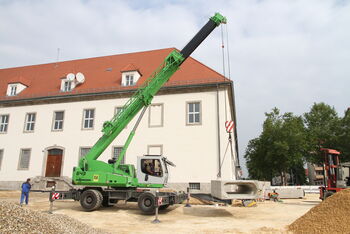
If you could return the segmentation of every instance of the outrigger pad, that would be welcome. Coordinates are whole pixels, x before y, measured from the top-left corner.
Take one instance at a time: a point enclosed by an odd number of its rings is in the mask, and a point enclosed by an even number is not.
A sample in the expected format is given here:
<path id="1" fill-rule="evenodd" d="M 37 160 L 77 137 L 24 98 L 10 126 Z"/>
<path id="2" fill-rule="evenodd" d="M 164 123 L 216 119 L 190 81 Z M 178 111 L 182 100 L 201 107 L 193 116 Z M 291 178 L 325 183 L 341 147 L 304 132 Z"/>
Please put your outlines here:
<path id="1" fill-rule="evenodd" d="M 258 193 L 259 183 L 257 180 L 212 180 L 211 183 L 211 195 L 216 198 L 224 200 L 228 199 L 255 199 L 258 197 Z"/>

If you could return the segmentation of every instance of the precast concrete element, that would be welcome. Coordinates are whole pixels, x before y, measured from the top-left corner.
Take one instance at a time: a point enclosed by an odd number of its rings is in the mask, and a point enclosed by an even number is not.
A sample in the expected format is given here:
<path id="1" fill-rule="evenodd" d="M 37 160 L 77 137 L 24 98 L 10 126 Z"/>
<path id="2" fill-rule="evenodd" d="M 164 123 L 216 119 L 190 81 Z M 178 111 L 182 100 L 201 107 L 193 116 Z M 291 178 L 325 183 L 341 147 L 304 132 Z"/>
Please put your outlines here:
<path id="1" fill-rule="evenodd" d="M 258 181 L 254 180 L 212 180 L 211 183 L 211 195 L 216 198 L 224 200 L 241 199 L 256 199 L 258 195 L 258 190 L 259 186 Z"/>
<path id="2" fill-rule="evenodd" d="M 300 186 L 273 186 L 272 185 L 271 190 L 274 191 L 279 194 L 279 198 L 284 199 L 295 199 L 302 198 L 305 196 L 305 192 L 303 188 Z"/>
<path id="3" fill-rule="evenodd" d="M 271 188 L 271 182 L 269 181 L 258 181 L 258 192 L 257 199 L 263 200 L 268 199 L 269 199 L 268 193 L 272 191 Z"/>

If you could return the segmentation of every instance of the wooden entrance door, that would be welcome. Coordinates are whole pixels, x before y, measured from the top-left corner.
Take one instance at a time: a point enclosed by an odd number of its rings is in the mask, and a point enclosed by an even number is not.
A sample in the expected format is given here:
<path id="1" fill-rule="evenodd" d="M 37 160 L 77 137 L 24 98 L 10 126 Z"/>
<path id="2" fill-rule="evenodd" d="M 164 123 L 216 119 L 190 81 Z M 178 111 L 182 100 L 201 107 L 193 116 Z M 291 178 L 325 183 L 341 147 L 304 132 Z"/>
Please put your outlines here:
<path id="1" fill-rule="evenodd" d="M 62 160 L 63 150 L 59 149 L 50 149 L 52 150 L 48 150 L 48 153 L 46 167 L 46 171 L 45 176 L 48 177 L 59 177 L 61 174 L 61 170 Z"/>

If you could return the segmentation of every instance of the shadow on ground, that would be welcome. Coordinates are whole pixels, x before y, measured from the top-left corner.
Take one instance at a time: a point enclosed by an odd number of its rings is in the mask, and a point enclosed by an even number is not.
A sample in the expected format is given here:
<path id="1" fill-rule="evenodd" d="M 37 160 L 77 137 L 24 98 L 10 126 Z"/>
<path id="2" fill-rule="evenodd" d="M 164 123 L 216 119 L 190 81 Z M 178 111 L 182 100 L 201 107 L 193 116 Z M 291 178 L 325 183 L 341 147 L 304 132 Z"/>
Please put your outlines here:
<path id="1" fill-rule="evenodd" d="M 195 207 L 193 206 L 188 208 L 184 207 L 183 209 L 183 213 L 187 215 L 202 217 L 226 217 L 233 216 L 231 213 L 226 210 L 222 208 L 212 207 Z"/>

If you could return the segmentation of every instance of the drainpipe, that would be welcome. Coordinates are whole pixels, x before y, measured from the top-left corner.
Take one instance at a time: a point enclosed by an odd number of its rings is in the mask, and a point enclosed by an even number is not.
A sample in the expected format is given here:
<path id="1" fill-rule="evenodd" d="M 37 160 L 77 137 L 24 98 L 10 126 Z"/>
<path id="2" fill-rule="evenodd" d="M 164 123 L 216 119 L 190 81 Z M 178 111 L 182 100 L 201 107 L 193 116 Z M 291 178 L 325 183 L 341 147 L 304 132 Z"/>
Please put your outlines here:
<path id="1" fill-rule="evenodd" d="M 221 146 L 220 129 L 220 123 L 219 100 L 219 85 L 217 84 L 217 102 L 217 132 L 218 150 L 218 172 L 217 177 L 220 178 L 221 178 Z"/>

